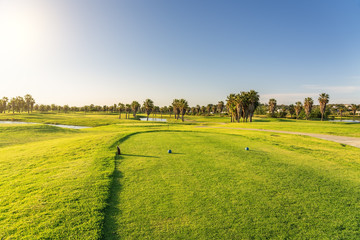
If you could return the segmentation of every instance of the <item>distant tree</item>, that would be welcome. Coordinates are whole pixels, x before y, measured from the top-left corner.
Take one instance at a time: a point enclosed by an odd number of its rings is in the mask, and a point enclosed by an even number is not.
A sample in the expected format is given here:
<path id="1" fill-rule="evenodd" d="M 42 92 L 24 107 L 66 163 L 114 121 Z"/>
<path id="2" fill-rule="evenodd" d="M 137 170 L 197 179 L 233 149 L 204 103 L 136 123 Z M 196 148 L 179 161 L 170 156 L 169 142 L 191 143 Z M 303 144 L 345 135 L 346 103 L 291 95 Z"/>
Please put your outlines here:
<path id="1" fill-rule="evenodd" d="M 175 119 L 179 119 L 180 115 L 180 100 L 178 99 L 174 99 L 172 103 L 174 115 L 175 115 Z"/>
<path id="2" fill-rule="evenodd" d="M 224 102 L 223 101 L 219 101 L 217 105 L 217 112 L 221 114 L 224 108 Z"/>
<path id="3" fill-rule="evenodd" d="M 125 105 L 126 119 L 128 119 L 131 112 L 131 105 L 129 104 L 127 104 Z"/>
<path id="4" fill-rule="evenodd" d="M 340 104 L 337 108 L 338 111 L 340 115 L 340 120 L 342 120 L 343 112 L 347 111 L 346 110 L 346 107 L 342 104 Z"/>
<path id="5" fill-rule="evenodd" d="M 353 120 L 355 120 L 356 111 L 358 110 L 359 106 L 358 106 L 355 104 L 351 104 L 351 110 L 353 114 Z"/>
<path id="6" fill-rule="evenodd" d="M 269 112 L 270 112 L 272 117 L 275 117 L 275 113 L 277 102 L 276 100 L 272 98 L 272 99 L 269 100 Z"/>
<path id="7" fill-rule="evenodd" d="M 4 114 L 6 112 L 7 104 L 9 100 L 7 97 L 3 97 L 2 99 L 3 109 Z"/>
<path id="8" fill-rule="evenodd" d="M 249 95 L 248 96 L 247 101 L 248 99 L 248 109 L 250 120 L 251 123 L 255 111 L 258 106 L 260 105 L 258 92 L 255 91 L 255 90 L 251 90 L 245 94 Z"/>
<path id="9" fill-rule="evenodd" d="M 178 104 L 180 112 L 182 116 L 182 122 L 184 122 L 184 116 L 187 110 L 188 106 L 188 102 L 184 99 L 180 99 L 179 102 L 179 104 Z"/>
<path id="10" fill-rule="evenodd" d="M 295 113 L 295 106 L 292 104 L 290 104 L 288 108 L 288 110 L 290 114 L 291 118 L 292 118 Z"/>
<path id="11" fill-rule="evenodd" d="M 149 116 L 153 110 L 154 108 L 154 104 L 152 100 L 150 99 L 146 99 L 143 103 L 143 105 L 145 112 L 147 116 L 147 122 L 149 118 Z"/>
<path id="12" fill-rule="evenodd" d="M 210 115 L 213 108 L 213 104 L 208 104 L 206 107 L 207 114 Z"/>
<path id="13" fill-rule="evenodd" d="M 160 112 L 160 107 L 158 106 L 154 106 L 153 112 L 155 115 L 156 118 L 156 114 Z"/>
<path id="14" fill-rule="evenodd" d="M 84 108 L 84 113 L 86 116 L 86 112 L 90 111 L 89 110 L 89 106 L 85 105 Z"/>
<path id="15" fill-rule="evenodd" d="M 284 105 L 282 105 L 280 109 L 279 116 L 281 118 L 286 118 L 288 112 L 288 108 Z"/>
<path id="16" fill-rule="evenodd" d="M 235 120 L 236 108 L 235 94 L 229 94 L 231 95 L 227 96 L 226 105 L 228 112 L 231 118 L 231 122 L 234 122 Z"/>
<path id="17" fill-rule="evenodd" d="M 51 111 L 53 111 L 53 112 L 57 110 L 57 106 L 55 104 L 51 104 Z"/>
<path id="18" fill-rule="evenodd" d="M 236 94 L 235 97 L 236 111 L 236 115 L 235 117 L 237 122 L 240 122 L 240 119 L 243 118 L 244 123 L 246 118 L 247 118 L 248 112 L 248 97 L 246 93 L 247 92 L 240 92 L 240 94 Z"/>
<path id="19" fill-rule="evenodd" d="M 296 104 L 294 108 L 295 108 L 296 118 L 297 120 L 299 117 L 299 115 L 302 109 L 302 103 L 299 101 L 294 104 Z"/>
<path id="20" fill-rule="evenodd" d="M 69 105 L 64 105 L 63 107 L 64 113 L 68 113 L 68 112 L 70 109 Z"/>
<path id="21" fill-rule="evenodd" d="M 174 110 L 172 105 L 171 104 L 168 108 L 168 111 L 171 119 L 171 116 Z"/>
<path id="22" fill-rule="evenodd" d="M 162 115 L 167 113 L 168 111 L 168 107 L 166 106 L 162 107 L 160 109 L 161 119 L 162 117 Z"/>
<path id="23" fill-rule="evenodd" d="M 125 109 L 125 105 L 122 103 L 118 103 L 119 117 L 119 119 L 121 119 L 121 115 L 122 111 L 126 110 Z"/>
<path id="24" fill-rule="evenodd" d="M 312 110 L 313 105 L 313 101 L 311 97 L 307 97 L 306 99 L 305 97 L 304 104 L 304 109 L 306 116 L 306 120 L 308 120 Z"/>
<path id="25" fill-rule="evenodd" d="M 46 105 L 42 104 L 39 106 L 39 107 L 40 112 L 44 112 L 48 109 L 46 109 Z"/>
<path id="26" fill-rule="evenodd" d="M 140 107 L 140 105 L 137 101 L 133 101 L 131 104 L 131 108 L 133 112 L 133 117 L 136 118 L 136 114 L 138 111 Z"/>
<path id="27" fill-rule="evenodd" d="M 318 100 L 320 105 L 321 119 L 322 122 L 323 120 L 326 107 L 326 105 L 329 101 L 329 95 L 325 93 L 321 93 L 319 96 Z"/>
<path id="28" fill-rule="evenodd" d="M 29 115 L 31 109 L 31 105 L 36 102 L 34 100 L 33 98 L 30 94 L 26 94 L 24 97 L 25 99 L 26 107 Z"/>

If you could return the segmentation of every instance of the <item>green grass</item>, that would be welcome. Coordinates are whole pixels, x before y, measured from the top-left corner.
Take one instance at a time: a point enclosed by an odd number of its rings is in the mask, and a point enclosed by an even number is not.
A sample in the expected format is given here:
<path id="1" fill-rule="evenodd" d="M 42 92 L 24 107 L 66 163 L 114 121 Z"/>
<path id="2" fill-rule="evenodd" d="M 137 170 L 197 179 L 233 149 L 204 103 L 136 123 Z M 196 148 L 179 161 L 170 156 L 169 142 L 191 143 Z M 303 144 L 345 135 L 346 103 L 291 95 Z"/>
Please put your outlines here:
<path id="1" fill-rule="evenodd" d="M 36 124 L 32 125 L 18 125 L 0 124 L 0 147 L 8 146 L 16 144 L 20 144 L 30 142 L 42 141 L 62 137 L 71 136 L 75 133 L 80 133 L 79 130 L 68 129 L 45 125 Z"/>
<path id="2" fill-rule="evenodd" d="M 116 114 L 96 114 L 90 113 L 86 114 L 82 113 L 66 113 L 68 114 L 60 113 L 35 113 L 29 114 L 25 113 L 17 114 L 7 113 L 5 114 L 0 114 L 0 120 L 18 121 L 31 122 L 51 124 L 62 124 L 80 126 L 91 126 L 89 127 L 101 126 L 120 123 L 133 122 L 133 120 L 129 119 L 125 119 L 125 114 L 122 114 L 122 119 L 119 119 L 119 116 Z"/>
<path id="3" fill-rule="evenodd" d="M 318 121 L 311 121 L 290 119 L 268 118 L 254 118 L 254 120 L 251 124 L 250 122 L 244 123 L 243 122 L 237 123 L 230 123 L 230 118 L 228 117 L 225 118 L 216 116 L 208 117 L 203 117 L 192 116 L 188 117 L 190 121 L 204 125 L 211 125 L 211 123 L 227 123 L 222 125 L 217 124 L 218 127 L 241 128 L 263 129 L 272 130 L 276 130 L 298 132 L 315 133 L 341 136 L 360 137 L 360 123 L 354 123 Z"/>
<path id="4" fill-rule="evenodd" d="M 38 114 L 16 115 L 21 120 L 92 126 L 98 127 L 79 130 L 64 129 L 40 124 L 32 125 L 18 125 L 0 124 L 0 239 L 179 239 L 252 239 L 275 238 L 305 239 L 312 238 L 335 239 L 360 239 L 360 170 L 359 149 L 309 137 L 265 132 L 242 131 L 214 128 L 197 128 L 199 120 L 185 124 L 173 121 L 169 124 L 118 119 L 116 115 Z M 284 125 L 278 119 L 270 122 L 255 122 L 259 127 L 272 126 L 285 129 L 292 124 L 297 129 L 320 131 L 322 122 L 289 121 Z M 342 134 L 359 131 L 347 124 L 324 125 L 327 129 L 333 126 Z M 240 124 L 219 125 L 216 121 L 208 120 L 207 125 L 236 127 Z M 120 144 L 123 155 L 115 159 L 115 149 Z M 11 114 L 1 114 L 3 120 Z M 172 149 L 174 153 L 168 154 L 167 149 Z M 247 145 L 251 151 L 243 150 Z"/>
<path id="5" fill-rule="evenodd" d="M 358 203 L 360 194 L 359 186 L 360 182 L 360 162 L 357 157 L 360 150 L 348 147 L 344 155 L 344 148 L 337 144 L 327 144 L 320 140 L 296 136 L 285 136 L 268 141 L 274 137 L 267 133 L 247 133 L 243 136 L 214 133 L 180 132 L 154 132 L 133 135 L 122 143 L 123 155 L 117 162 L 116 178 L 112 185 L 112 196 L 105 223 L 105 238 L 112 239 L 124 238 L 129 239 L 222 239 L 307 238 L 355 239 L 360 237 L 359 232 L 360 207 Z M 244 146 L 250 146 L 251 151 L 244 151 Z M 170 147 L 175 154 L 166 153 Z M 257 141 L 265 136 L 265 141 Z"/>

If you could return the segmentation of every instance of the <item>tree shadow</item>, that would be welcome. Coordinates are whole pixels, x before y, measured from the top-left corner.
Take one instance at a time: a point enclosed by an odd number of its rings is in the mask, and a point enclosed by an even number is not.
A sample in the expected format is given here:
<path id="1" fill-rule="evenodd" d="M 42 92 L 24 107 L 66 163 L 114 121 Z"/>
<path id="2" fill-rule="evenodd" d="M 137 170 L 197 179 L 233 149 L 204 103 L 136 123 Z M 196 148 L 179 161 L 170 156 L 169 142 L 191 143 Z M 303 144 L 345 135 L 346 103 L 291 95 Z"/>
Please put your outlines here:
<path id="1" fill-rule="evenodd" d="M 115 167 L 113 172 L 111 176 L 111 180 L 109 192 L 109 196 L 106 202 L 107 205 L 104 211 L 104 220 L 102 230 L 101 239 L 117 239 L 121 238 L 117 235 L 116 230 L 120 227 L 117 223 L 117 217 L 121 215 L 121 210 L 118 208 L 120 199 L 120 193 L 122 190 L 122 186 L 120 182 L 124 175 L 118 170 L 118 166 L 122 157 L 118 155 L 115 158 Z"/>
<path id="2" fill-rule="evenodd" d="M 172 152 L 171 154 L 178 155 L 186 155 L 183 153 L 176 153 Z"/>

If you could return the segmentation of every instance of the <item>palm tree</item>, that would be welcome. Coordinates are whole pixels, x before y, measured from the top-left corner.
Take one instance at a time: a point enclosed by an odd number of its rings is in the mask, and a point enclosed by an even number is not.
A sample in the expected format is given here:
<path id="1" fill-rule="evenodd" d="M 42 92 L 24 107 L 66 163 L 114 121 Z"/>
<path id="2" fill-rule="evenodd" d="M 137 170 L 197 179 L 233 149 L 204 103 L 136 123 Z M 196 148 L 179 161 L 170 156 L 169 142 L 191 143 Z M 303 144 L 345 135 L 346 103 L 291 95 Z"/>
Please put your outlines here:
<path id="1" fill-rule="evenodd" d="M 205 115 L 206 109 L 206 107 L 205 106 L 201 106 L 200 111 L 202 115 Z"/>
<path id="2" fill-rule="evenodd" d="M 144 107 L 145 112 L 147 115 L 147 122 L 149 117 L 149 116 L 153 110 L 154 108 L 154 104 L 152 100 L 150 99 L 146 99 L 143 104 L 143 109 Z"/>
<path id="3" fill-rule="evenodd" d="M 216 114 L 217 109 L 217 105 L 212 105 L 212 113 L 215 114 Z"/>
<path id="4" fill-rule="evenodd" d="M 168 109 L 168 107 L 166 106 L 162 107 L 160 109 L 161 118 L 163 117 L 161 116 L 165 113 L 167 113 Z"/>
<path id="5" fill-rule="evenodd" d="M 272 117 L 275 117 L 275 113 L 274 113 L 276 109 L 277 102 L 276 100 L 272 98 L 272 99 L 269 100 L 269 112 L 270 112 Z"/>
<path id="6" fill-rule="evenodd" d="M 9 110 L 11 107 L 13 114 L 14 114 L 16 106 L 16 98 L 13 97 L 13 99 L 12 97 L 9 103 Z"/>
<path id="7" fill-rule="evenodd" d="M 24 96 L 26 105 L 28 111 L 28 115 L 30 113 L 31 103 L 33 100 L 32 96 L 29 94 L 27 94 Z"/>
<path id="8" fill-rule="evenodd" d="M 342 116 L 343 112 L 347 111 L 346 110 L 346 107 L 342 104 L 340 104 L 337 109 L 338 109 L 338 110 L 340 114 L 340 119 L 342 122 Z"/>
<path id="9" fill-rule="evenodd" d="M 235 116 L 234 118 L 236 111 L 236 103 L 235 99 L 236 95 L 234 94 L 230 94 L 228 97 L 227 95 L 226 106 L 228 110 L 228 112 L 231 118 L 231 122 L 234 122 L 235 120 Z"/>
<path id="10" fill-rule="evenodd" d="M 319 96 L 318 100 L 320 105 L 321 119 L 321 121 L 323 121 L 324 113 L 325 113 L 326 105 L 329 101 L 329 95 L 325 93 L 321 93 Z"/>
<path id="11" fill-rule="evenodd" d="M 131 108 L 133 112 L 133 117 L 136 118 L 136 114 L 138 111 L 140 107 L 140 105 L 137 101 L 133 101 L 131 104 Z"/>
<path id="12" fill-rule="evenodd" d="M 131 112 L 131 105 L 129 104 L 127 104 L 125 105 L 126 119 L 128 119 Z"/>
<path id="13" fill-rule="evenodd" d="M 7 104 L 9 99 L 7 97 L 3 97 L 2 99 L 4 114 L 6 111 Z"/>
<path id="14" fill-rule="evenodd" d="M 119 113 L 119 119 L 121 119 L 121 112 L 125 109 L 125 105 L 122 103 L 118 103 Z"/>
<path id="15" fill-rule="evenodd" d="M 219 101 L 217 105 L 217 112 L 221 114 L 224 108 L 224 102 L 223 101 Z"/>
<path id="16" fill-rule="evenodd" d="M 199 115 L 201 110 L 201 106 L 200 105 L 196 105 L 195 110 L 196 108 L 196 114 Z"/>
<path id="17" fill-rule="evenodd" d="M 306 99 L 305 97 L 304 104 L 304 108 L 306 116 L 306 120 L 308 120 L 310 116 L 312 109 L 313 105 L 313 101 L 311 97 L 307 97 Z"/>
<path id="18" fill-rule="evenodd" d="M 247 98 L 249 102 L 248 103 L 248 109 L 250 117 L 250 122 L 252 122 L 252 120 L 254 113 L 256 109 L 259 105 L 260 104 L 259 99 L 259 97 L 258 92 L 254 91 L 255 90 L 251 90 L 247 93 L 248 97 L 249 98 Z"/>
<path id="19" fill-rule="evenodd" d="M 180 100 L 178 99 L 174 99 L 172 103 L 174 114 L 175 115 L 175 119 L 179 119 L 180 113 L 180 108 L 179 103 L 180 105 Z"/>
<path id="20" fill-rule="evenodd" d="M 188 102 L 184 99 L 180 99 L 179 102 L 178 106 L 181 114 L 182 116 L 182 122 L 184 122 L 184 116 L 187 110 L 188 106 Z"/>
<path id="21" fill-rule="evenodd" d="M 351 104 L 351 109 L 353 113 L 353 120 L 355 120 L 355 116 L 357 109 L 358 111 L 358 106 L 355 104 Z"/>
<path id="22" fill-rule="evenodd" d="M 173 107 L 171 104 L 168 108 L 169 114 L 171 119 L 171 115 L 173 111 Z"/>
<path id="23" fill-rule="evenodd" d="M 213 104 L 209 104 L 206 106 L 206 110 L 208 114 L 209 116 L 212 110 Z"/>
<path id="24" fill-rule="evenodd" d="M 291 118 L 292 118 L 295 113 L 295 106 L 292 104 L 290 104 L 288 108 L 289 114 L 290 112 Z"/>
<path id="25" fill-rule="evenodd" d="M 236 114 L 236 121 L 239 122 L 241 118 L 242 117 L 243 117 L 243 121 L 245 121 L 245 110 L 247 107 L 247 97 L 245 92 L 241 92 L 240 94 L 235 95 Z"/>
<path id="26" fill-rule="evenodd" d="M 299 101 L 294 104 L 296 104 L 294 108 L 295 108 L 296 118 L 297 120 L 299 117 L 299 115 L 302 109 L 302 103 Z"/>

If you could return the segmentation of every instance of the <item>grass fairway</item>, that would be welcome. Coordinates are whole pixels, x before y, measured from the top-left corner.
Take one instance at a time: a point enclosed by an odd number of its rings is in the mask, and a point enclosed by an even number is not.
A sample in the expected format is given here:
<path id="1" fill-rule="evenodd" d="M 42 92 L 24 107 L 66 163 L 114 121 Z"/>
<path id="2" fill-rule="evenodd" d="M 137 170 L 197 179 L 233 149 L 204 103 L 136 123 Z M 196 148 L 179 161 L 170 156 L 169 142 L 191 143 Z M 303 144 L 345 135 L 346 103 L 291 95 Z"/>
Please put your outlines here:
<path id="1" fill-rule="evenodd" d="M 102 119 L 100 114 L 76 119 L 76 115 L 54 114 L 47 119 L 45 115 L 28 118 L 23 113 L 22 118 L 27 121 L 72 124 L 82 121 L 80 125 L 99 127 L 79 130 L 65 129 L 44 125 L 18 125 L 0 124 L 0 239 L 206 239 L 244 239 L 283 238 L 300 239 L 316 238 L 341 239 L 360 239 L 360 149 L 304 136 L 247 131 L 235 131 L 230 128 L 198 128 L 199 123 L 181 124 L 146 123 L 132 120 L 118 120 L 114 114 Z M 121 145 L 122 155 L 115 159 L 116 144 Z M 168 154 L 167 149 L 172 149 L 174 154 Z M 245 151 L 244 147 L 250 147 L 250 151 Z"/>
<path id="2" fill-rule="evenodd" d="M 297 136 L 273 137 L 269 134 L 248 132 L 244 136 L 214 133 L 182 132 L 152 132 L 133 135 L 122 143 L 123 155 L 117 161 L 109 207 L 106 212 L 104 235 L 106 239 L 142 239 L 257 239 L 274 238 L 279 239 L 292 238 L 309 239 L 307 238 L 359 239 L 360 201 L 360 163 L 357 157 L 360 151 L 354 148 L 348 148 L 344 157 L 341 146 L 319 140 Z M 250 152 L 243 149 L 247 146 L 251 146 Z M 255 141 L 264 137 L 267 141 Z M 171 148 L 174 154 L 166 153 Z M 296 147 L 298 141 L 302 142 Z"/>

